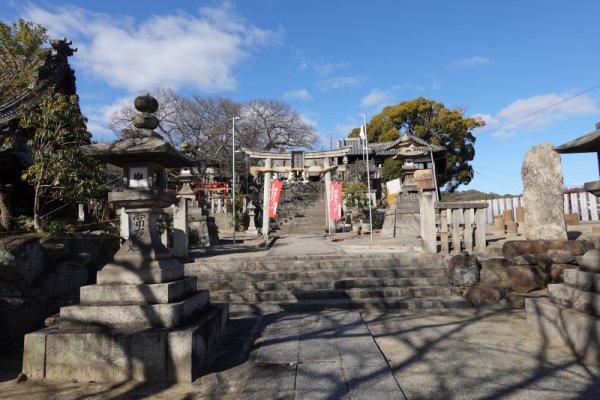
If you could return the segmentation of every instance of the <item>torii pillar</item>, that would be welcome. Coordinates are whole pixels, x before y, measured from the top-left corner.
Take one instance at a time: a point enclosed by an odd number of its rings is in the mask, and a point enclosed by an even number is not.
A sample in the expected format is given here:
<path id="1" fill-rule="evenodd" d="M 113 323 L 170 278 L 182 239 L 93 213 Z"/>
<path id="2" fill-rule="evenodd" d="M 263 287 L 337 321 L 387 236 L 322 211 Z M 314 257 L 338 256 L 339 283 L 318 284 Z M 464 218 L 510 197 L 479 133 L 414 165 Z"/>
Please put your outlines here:
<path id="1" fill-rule="evenodd" d="M 270 192 L 272 173 L 270 170 L 272 166 L 272 162 L 271 158 L 266 158 L 265 161 L 264 184 L 263 199 L 263 216 L 262 233 L 266 240 L 268 239 L 270 218 L 269 217 L 269 206 Z"/>

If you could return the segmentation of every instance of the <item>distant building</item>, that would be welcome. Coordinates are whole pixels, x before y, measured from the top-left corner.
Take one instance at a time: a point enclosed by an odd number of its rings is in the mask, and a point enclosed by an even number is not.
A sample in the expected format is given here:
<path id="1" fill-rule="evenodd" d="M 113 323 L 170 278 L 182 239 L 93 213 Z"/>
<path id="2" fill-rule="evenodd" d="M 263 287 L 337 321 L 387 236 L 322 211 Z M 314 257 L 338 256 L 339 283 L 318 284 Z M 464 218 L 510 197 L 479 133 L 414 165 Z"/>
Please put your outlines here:
<path id="1" fill-rule="evenodd" d="M 370 172 L 373 180 L 373 185 L 375 189 L 384 182 L 380 182 L 381 174 L 381 167 L 386 159 L 397 159 L 403 161 L 404 165 L 415 170 L 428 170 L 433 171 L 428 175 L 432 177 L 435 170 L 436 179 L 445 172 L 446 164 L 446 149 L 441 146 L 433 145 L 411 134 L 405 133 L 395 140 L 387 142 L 379 142 L 369 143 L 369 159 L 376 168 Z M 338 140 L 337 149 L 349 148 L 350 150 L 345 159 L 341 162 L 350 166 L 357 164 L 364 164 L 364 153 L 362 143 L 360 138 L 346 138 Z M 347 172 L 339 177 L 342 181 L 350 178 Z M 431 182 L 426 185 L 432 185 L 436 186 L 436 182 Z"/>

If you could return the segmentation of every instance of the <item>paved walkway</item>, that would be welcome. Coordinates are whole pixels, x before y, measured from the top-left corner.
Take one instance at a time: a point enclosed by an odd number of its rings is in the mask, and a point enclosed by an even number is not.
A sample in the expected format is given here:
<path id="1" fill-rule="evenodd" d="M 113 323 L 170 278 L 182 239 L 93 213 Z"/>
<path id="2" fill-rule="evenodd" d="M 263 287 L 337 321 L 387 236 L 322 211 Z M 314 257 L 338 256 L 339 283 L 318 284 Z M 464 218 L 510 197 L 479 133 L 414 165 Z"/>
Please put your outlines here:
<path id="1" fill-rule="evenodd" d="M 295 314 L 285 315 L 268 325 L 256 344 L 260 347 L 255 361 L 256 367 L 248 380 L 242 398 L 247 399 L 386 399 L 401 399 L 403 395 L 383 356 L 358 312 L 345 312 L 340 311 L 312 314 Z"/>

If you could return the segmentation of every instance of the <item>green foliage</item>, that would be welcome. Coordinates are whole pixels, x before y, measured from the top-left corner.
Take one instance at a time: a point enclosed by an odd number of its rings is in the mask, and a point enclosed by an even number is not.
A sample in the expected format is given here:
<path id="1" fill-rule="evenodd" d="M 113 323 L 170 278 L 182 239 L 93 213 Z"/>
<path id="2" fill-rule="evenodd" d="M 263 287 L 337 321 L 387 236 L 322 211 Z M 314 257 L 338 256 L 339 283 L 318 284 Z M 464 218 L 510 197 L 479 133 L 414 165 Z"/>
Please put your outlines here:
<path id="1" fill-rule="evenodd" d="M 401 169 L 402 165 L 402 161 L 394 159 L 386 159 L 382 166 L 381 172 L 381 176 L 382 182 L 387 182 L 395 179 L 401 177 L 402 173 Z"/>
<path id="2" fill-rule="evenodd" d="M 39 68 L 44 62 L 50 49 L 41 47 L 47 39 L 46 30 L 43 26 L 21 19 L 11 24 L 0 22 L 0 105 L 13 100 L 17 96 L 31 90 L 37 82 Z"/>
<path id="3" fill-rule="evenodd" d="M 30 232 L 34 231 L 34 225 L 33 218 L 28 216 L 22 215 L 20 215 L 14 219 L 14 228 L 16 231 L 23 232 Z"/>
<path id="4" fill-rule="evenodd" d="M 365 218 L 368 212 L 368 199 L 366 194 L 367 190 L 367 186 L 362 182 L 347 182 L 343 183 L 342 192 L 344 204 L 351 213 L 354 218 Z"/>
<path id="5" fill-rule="evenodd" d="M 235 231 L 239 231 L 243 230 L 244 226 L 244 216 L 243 209 L 244 197 L 242 193 L 236 194 L 235 207 L 236 207 L 235 211 Z M 233 212 L 233 208 L 231 200 L 226 201 L 227 212 L 231 213 Z M 229 224 L 229 227 L 232 228 L 234 223 L 232 220 Z"/>
<path id="6" fill-rule="evenodd" d="M 484 122 L 479 118 L 473 118 L 465 117 L 463 110 L 446 108 L 443 104 L 426 98 L 421 97 L 416 99 L 385 107 L 381 113 L 373 117 L 367 127 L 368 138 L 370 142 L 394 140 L 402 132 L 406 132 L 435 145 L 447 148 L 447 163 L 444 173 L 438 172 L 438 182 L 440 186 L 446 185 L 446 191 L 453 192 L 460 184 L 467 184 L 472 180 L 473 169 L 469 163 L 474 158 L 475 152 L 474 145 L 476 138 L 472 133 L 473 129 L 483 126 Z"/>
<path id="7" fill-rule="evenodd" d="M 21 127 L 29 130 L 32 134 L 27 144 L 32 150 L 32 165 L 23 172 L 22 179 L 31 184 L 35 189 L 34 210 L 34 219 L 38 232 L 42 227 L 39 219 L 42 202 L 47 199 L 60 200 L 64 202 L 79 202 L 92 198 L 104 198 L 106 192 L 104 167 L 98 162 L 82 154 L 79 149 L 80 145 L 90 144 L 91 134 L 87 131 L 84 118 L 80 111 L 77 96 L 66 96 L 50 88 L 40 95 L 39 106 L 31 110 L 24 106 L 22 110 Z"/>

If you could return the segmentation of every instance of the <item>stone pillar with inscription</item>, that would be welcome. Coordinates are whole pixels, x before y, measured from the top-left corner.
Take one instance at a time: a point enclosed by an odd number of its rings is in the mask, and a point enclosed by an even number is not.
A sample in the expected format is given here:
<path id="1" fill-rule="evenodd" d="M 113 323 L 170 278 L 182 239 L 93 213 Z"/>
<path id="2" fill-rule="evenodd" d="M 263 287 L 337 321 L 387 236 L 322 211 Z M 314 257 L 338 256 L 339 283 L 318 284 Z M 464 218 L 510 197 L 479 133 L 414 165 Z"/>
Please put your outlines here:
<path id="1" fill-rule="evenodd" d="M 211 305 L 208 290 L 197 290 L 197 278 L 185 277 L 183 266 L 162 243 L 157 225 L 164 208 L 174 203 L 177 198 L 166 190 L 165 169 L 190 165 L 192 160 L 177 151 L 159 135 L 153 131 L 159 123 L 153 114 L 159 106 L 155 99 L 147 95 L 136 98 L 134 107 L 142 113 L 133 118 L 135 128 L 123 131 L 123 139 L 81 147 L 82 153 L 123 168 L 125 188 L 122 192 L 110 192 L 109 199 L 116 207 L 124 207 L 129 221 L 129 236 L 111 261 L 97 273 L 97 284 L 80 288 L 80 304 L 60 308 L 60 324 L 26 335 L 24 344 L 23 371 L 30 379 L 44 379 L 68 381 L 118 382 L 127 380 L 148 381 L 164 383 L 193 381 L 215 353 L 216 347 L 224 333 L 228 315 L 228 305 Z"/>

